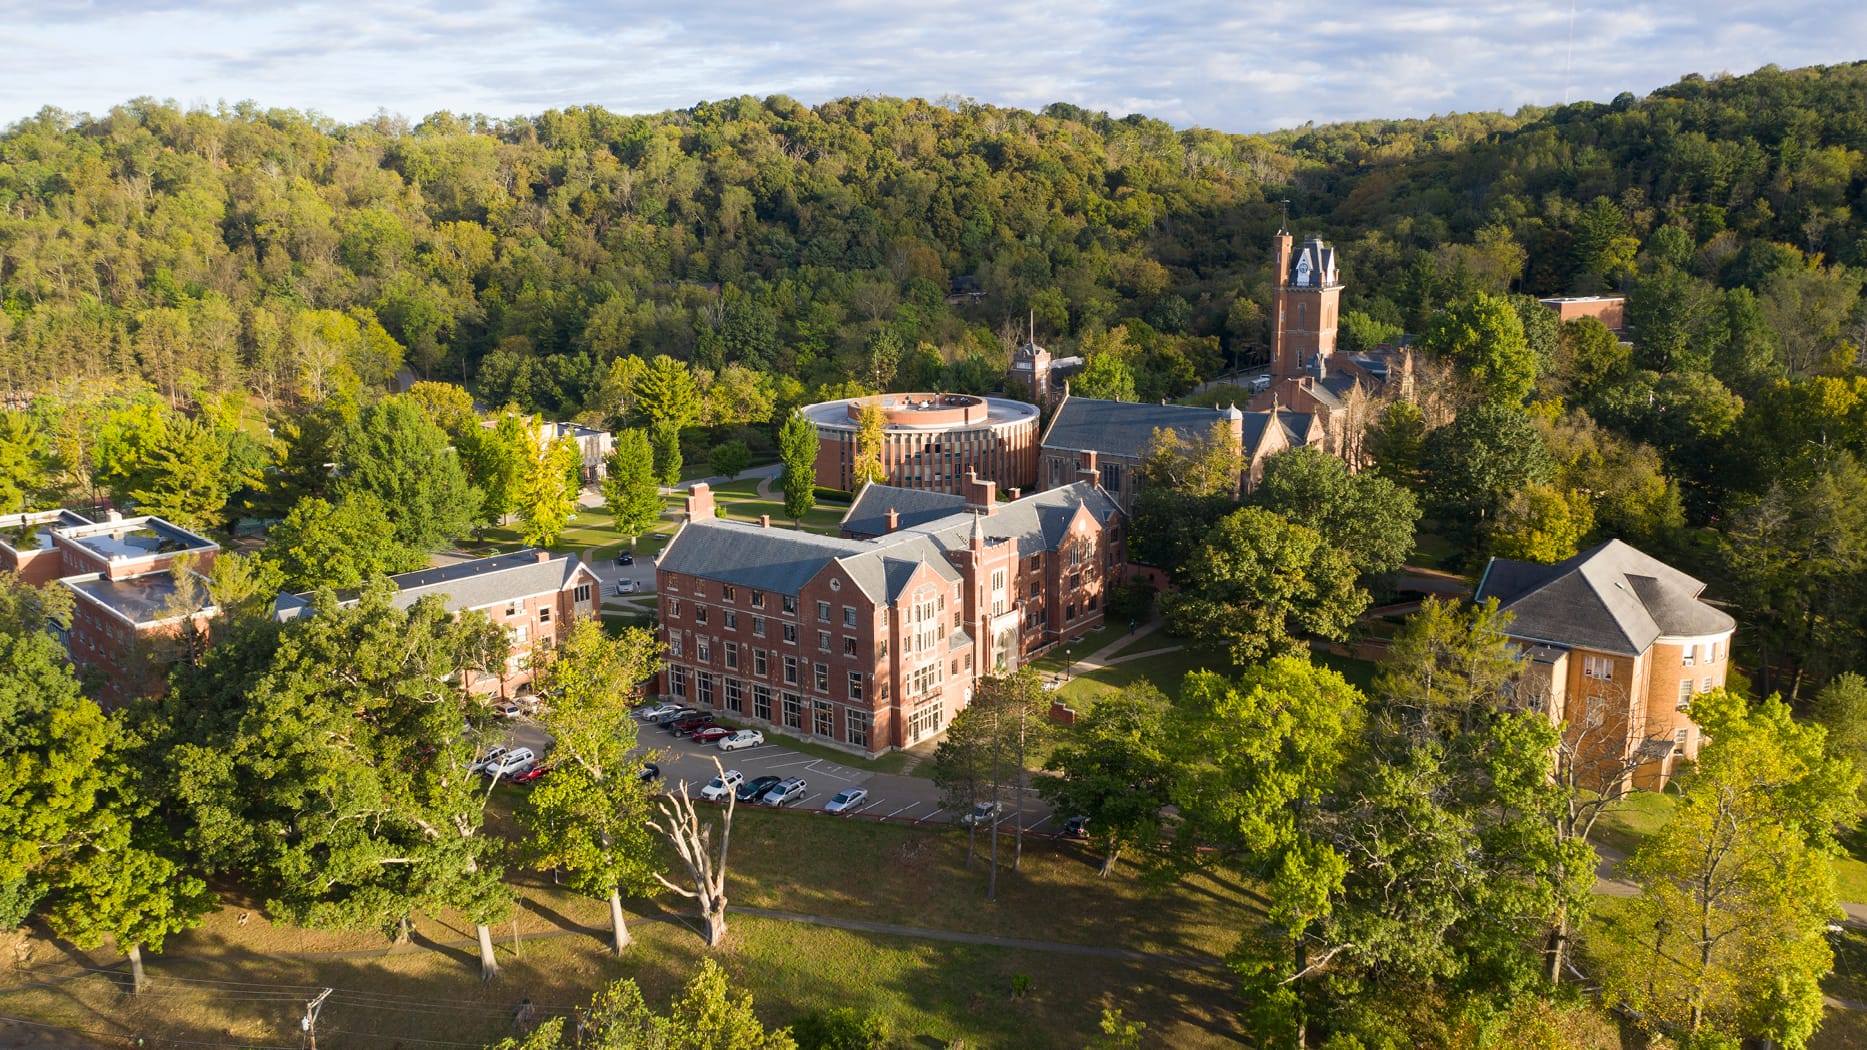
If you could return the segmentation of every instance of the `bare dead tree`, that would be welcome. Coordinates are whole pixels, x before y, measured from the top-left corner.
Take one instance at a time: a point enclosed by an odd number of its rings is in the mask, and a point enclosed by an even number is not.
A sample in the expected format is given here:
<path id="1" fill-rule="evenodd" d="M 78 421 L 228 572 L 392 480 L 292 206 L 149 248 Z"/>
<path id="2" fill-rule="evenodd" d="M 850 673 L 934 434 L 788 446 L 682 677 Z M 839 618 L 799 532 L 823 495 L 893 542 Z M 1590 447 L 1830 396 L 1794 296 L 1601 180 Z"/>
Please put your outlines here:
<path id="1" fill-rule="evenodd" d="M 648 821 L 648 825 L 669 840 L 687 869 L 693 888 L 674 883 L 658 871 L 653 875 L 665 888 L 698 902 L 708 947 L 719 947 L 726 934 L 726 893 L 727 861 L 731 826 L 736 803 L 736 792 L 727 792 L 716 857 L 712 847 L 713 823 L 702 823 L 688 794 L 687 784 L 684 780 L 679 783 L 678 793 L 657 804 L 662 819 Z M 724 771 L 718 759 L 713 761 L 723 780 Z"/>

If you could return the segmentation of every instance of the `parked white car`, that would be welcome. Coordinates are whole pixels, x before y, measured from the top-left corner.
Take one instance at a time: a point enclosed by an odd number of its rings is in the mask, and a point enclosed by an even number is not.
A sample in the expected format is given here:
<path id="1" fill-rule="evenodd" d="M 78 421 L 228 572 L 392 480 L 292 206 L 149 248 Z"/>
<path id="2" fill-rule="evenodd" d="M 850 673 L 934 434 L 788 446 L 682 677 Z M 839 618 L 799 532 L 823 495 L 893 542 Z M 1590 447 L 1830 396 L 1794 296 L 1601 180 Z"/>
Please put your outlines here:
<path id="1" fill-rule="evenodd" d="M 761 746 L 765 742 L 761 731 L 749 729 L 740 729 L 718 740 L 718 749 L 728 752 L 750 747 Z"/>
<path id="2" fill-rule="evenodd" d="M 639 587 L 637 581 L 630 579 L 623 579 L 617 581 L 615 588 L 615 595 L 625 595 L 639 592 Z"/>
<path id="3" fill-rule="evenodd" d="M 731 796 L 744 779 L 738 770 L 728 770 L 712 779 L 701 789 L 700 796 L 703 801 L 722 801 Z"/>
<path id="4" fill-rule="evenodd" d="M 1000 802 L 980 802 L 975 805 L 973 811 L 962 817 L 961 823 L 969 826 L 974 825 L 987 826 L 996 824 L 1007 808 Z"/>
<path id="5" fill-rule="evenodd" d="M 489 749 L 472 763 L 469 768 L 469 772 L 477 774 L 485 771 L 488 767 L 497 762 L 507 753 L 507 748 L 501 745 L 496 745 Z"/>
<path id="6" fill-rule="evenodd" d="M 509 750 L 485 767 L 485 774 L 496 779 L 502 777 L 524 772 L 536 764 L 537 756 L 530 748 L 520 747 Z"/>
<path id="7" fill-rule="evenodd" d="M 824 807 L 824 811 L 828 813 L 839 813 L 856 810 L 864 804 L 868 796 L 867 790 L 862 788 L 848 788 L 837 793 Z"/>

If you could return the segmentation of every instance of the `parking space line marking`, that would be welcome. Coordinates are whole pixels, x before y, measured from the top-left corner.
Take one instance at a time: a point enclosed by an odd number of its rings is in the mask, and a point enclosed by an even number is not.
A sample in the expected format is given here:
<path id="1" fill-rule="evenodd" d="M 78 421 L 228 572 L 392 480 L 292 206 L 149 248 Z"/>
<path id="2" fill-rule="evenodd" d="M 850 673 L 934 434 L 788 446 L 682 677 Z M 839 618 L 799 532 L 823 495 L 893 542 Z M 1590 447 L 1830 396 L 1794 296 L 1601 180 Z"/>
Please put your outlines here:
<path id="1" fill-rule="evenodd" d="M 923 822 L 929 821 L 940 815 L 945 809 L 937 809 L 925 817 L 917 818 L 915 821 L 916 824 Z"/>
<path id="2" fill-rule="evenodd" d="M 772 764 L 770 768 L 787 768 L 800 765 L 808 765 L 818 760 L 810 758 L 805 758 L 799 761 L 784 763 L 778 763 Z"/>
<path id="3" fill-rule="evenodd" d="M 831 763 L 828 767 L 813 764 L 811 768 L 812 772 L 843 781 L 854 781 L 858 777 L 853 775 L 845 775 L 840 771 L 855 772 L 846 770 L 846 768 Z M 811 760 L 815 763 L 822 760 Z"/>
<path id="4" fill-rule="evenodd" d="M 1054 818 L 1054 814 L 1046 814 L 1040 820 L 1033 824 L 1025 826 L 1023 830 L 1028 831 L 1032 831 L 1042 826 Z"/>
<path id="5" fill-rule="evenodd" d="M 880 805 L 885 800 L 877 798 L 851 810 L 846 812 L 845 816 L 852 815 L 865 812 Z"/>
<path id="6" fill-rule="evenodd" d="M 885 815 L 891 818 L 900 814 L 919 807 L 924 803 L 919 802 L 915 802 L 887 814 Z"/>

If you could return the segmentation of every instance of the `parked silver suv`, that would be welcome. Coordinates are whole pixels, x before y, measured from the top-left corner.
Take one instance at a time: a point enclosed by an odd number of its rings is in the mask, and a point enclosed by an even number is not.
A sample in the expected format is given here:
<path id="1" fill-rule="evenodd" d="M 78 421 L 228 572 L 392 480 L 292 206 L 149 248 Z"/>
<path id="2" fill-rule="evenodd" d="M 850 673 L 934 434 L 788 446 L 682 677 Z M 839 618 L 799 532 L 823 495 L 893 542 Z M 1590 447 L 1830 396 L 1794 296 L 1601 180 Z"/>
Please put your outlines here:
<path id="1" fill-rule="evenodd" d="M 764 805 L 780 807 L 802 799 L 807 792 L 807 782 L 801 778 L 792 777 L 785 780 L 769 790 L 759 801 Z"/>

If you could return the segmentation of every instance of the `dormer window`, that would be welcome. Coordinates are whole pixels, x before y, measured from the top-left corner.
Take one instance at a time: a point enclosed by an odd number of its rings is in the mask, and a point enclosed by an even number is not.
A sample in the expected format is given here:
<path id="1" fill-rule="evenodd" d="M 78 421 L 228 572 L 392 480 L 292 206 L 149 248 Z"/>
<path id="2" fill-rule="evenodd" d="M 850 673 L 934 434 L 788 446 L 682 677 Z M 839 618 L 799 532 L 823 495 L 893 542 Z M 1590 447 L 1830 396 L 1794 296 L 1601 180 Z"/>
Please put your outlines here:
<path id="1" fill-rule="evenodd" d="M 1296 285 L 1301 286 L 1309 286 L 1312 269 L 1307 253 L 1303 255 L 1300 256 L 1296 265 Z"/>

